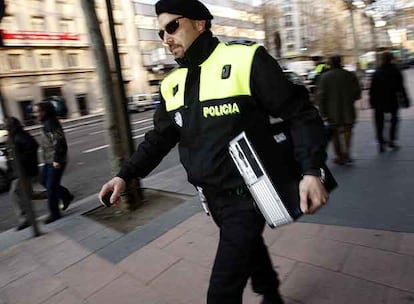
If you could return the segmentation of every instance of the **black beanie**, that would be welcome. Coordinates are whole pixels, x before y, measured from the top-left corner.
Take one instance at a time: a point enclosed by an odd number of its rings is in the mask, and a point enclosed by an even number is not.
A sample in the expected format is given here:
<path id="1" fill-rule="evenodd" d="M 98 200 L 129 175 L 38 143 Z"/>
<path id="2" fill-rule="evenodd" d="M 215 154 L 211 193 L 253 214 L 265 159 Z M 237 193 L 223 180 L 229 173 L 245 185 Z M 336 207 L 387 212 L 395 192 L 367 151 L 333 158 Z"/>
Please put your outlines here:
<path id="1" fill-rule="evenodd" d="M 195 20 L 209 20 L 213 19 L 213 17 L 207 8 L 204 4 L 197 0 L 159 0 L 155 5 L 156 15 L 158 16 L 163 13 L 168 13 L 172 14 L 181 15 L 190 19 Z"/>

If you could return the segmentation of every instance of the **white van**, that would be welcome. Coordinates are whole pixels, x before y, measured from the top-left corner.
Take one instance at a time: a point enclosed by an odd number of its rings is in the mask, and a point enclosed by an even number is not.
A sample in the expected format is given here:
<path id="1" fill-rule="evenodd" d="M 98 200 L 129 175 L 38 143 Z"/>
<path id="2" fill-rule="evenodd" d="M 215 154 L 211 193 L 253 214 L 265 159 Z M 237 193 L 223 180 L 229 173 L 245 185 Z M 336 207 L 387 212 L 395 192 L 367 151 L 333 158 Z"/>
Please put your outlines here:
<path id="1" fill-rule="evenodd" d="M 151 94 L 137 94 L 130 96 L 128 99 L 128 111 L 133 112 L 142 112 L 150 108 L 152 108 L 153 104 L 153 100 Z"/>

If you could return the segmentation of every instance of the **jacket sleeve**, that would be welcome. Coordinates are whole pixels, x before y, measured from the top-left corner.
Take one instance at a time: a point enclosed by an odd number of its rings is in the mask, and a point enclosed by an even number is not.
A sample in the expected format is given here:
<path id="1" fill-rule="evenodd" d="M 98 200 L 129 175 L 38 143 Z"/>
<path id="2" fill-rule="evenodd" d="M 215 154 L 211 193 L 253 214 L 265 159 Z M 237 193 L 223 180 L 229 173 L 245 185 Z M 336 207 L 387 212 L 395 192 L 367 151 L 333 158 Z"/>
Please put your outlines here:
<path id="1" fill-rule="evenodd" d="M 277 62 L 273 57 L 271 57 L 263 47 L 259 47 L 255 54 L 252 67 L 251 82 L 252 93 L 257 102 L 272 116 L 282 118 L 287 124 L 291 133 L 293 142 L 295 156 L 297 160 L 301 165 L 303 174 L 318 175 L 322 166 L 326 159 L 326 137 L 324 132 L 323 123 L 318 111 L 309 100 L 309 95 L 307 90 L 304 86 L 295 84 L 288 80 Z"/>
<path id="2" fill-rule="evenodd" d="M 54 150 L 54 162 L 60 163 L 64 163 L 66 161 L 67 149 L 67 144 L 63 129 L 61 128 L 57 128 L 51 132 L 52 138 L 53 136 Z"/>
<path id="3" fill-rule="evenodd" d="M 154 128 L 145 134 L 144 140 L 138 147 L 129 160 L 125 162 L 117 175 L 126 181 L 138 177 L 142 178 L 148 175 L 161 161 L 177 143 L 179 139 L 179 133 L 165 110 L 165 103 L 161 95 L 161 102 L 154 114 Z"/>
<path id="4" fill-rule="evenodd" d="M 328 117 L 327 116 L 327 96 L 326 87 L 325 82 L 326 84 L 325 77 L 324 79 L 325 73 L 323 76 L 322 74 L 318 82 L 317 87 L 316 94 L 316 98 L 318 102 L 320 115 L 324 118 Z"/>

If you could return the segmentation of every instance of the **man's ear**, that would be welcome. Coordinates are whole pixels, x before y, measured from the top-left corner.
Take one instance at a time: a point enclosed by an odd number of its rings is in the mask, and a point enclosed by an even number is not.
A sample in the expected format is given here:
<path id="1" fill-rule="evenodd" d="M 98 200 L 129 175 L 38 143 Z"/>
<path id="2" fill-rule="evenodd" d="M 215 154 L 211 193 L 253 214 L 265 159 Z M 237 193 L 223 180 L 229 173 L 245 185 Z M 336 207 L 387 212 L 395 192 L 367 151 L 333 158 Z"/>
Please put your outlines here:
<path id="1" fill-rule="evenodd" d="M 206 20 L 197 20 L 195 21 L 196 25 L 196 28 L 200 33 L 204 31 L 206 28 Z"/>

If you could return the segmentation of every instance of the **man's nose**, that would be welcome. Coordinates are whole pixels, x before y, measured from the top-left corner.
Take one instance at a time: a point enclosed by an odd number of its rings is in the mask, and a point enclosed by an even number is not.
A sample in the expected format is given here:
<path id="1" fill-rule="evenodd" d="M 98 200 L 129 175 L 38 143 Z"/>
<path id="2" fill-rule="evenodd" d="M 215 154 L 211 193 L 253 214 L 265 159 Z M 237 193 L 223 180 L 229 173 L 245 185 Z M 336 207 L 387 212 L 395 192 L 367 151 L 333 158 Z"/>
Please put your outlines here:
<path id="1" fill-rule="evenodd" d="M 163 43 L 167 45 L 171 43 L 172 42 L 172 38 L 170 34 L 169 35 L 166 31 L 164 32 Z"/>

